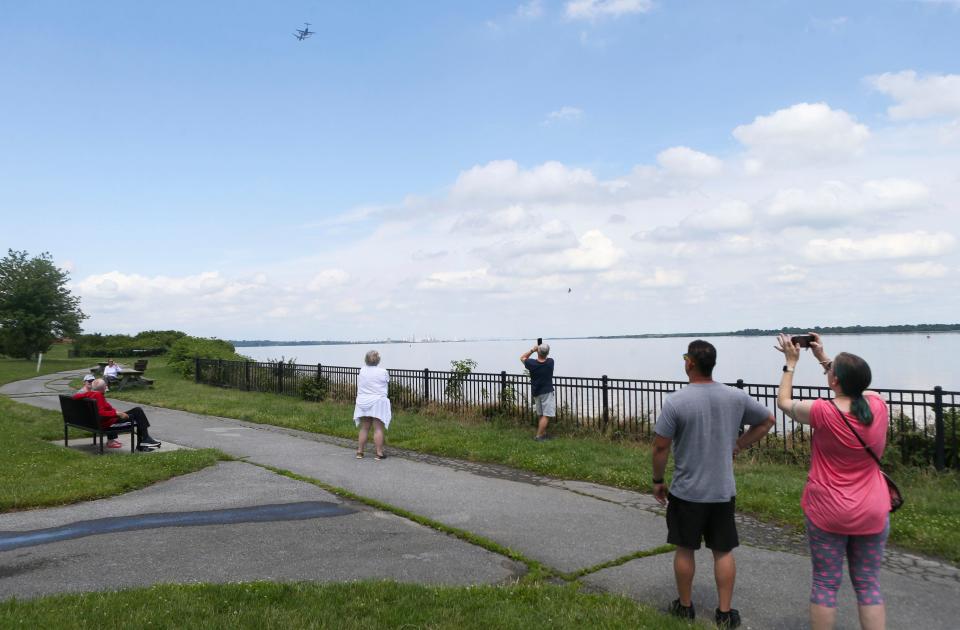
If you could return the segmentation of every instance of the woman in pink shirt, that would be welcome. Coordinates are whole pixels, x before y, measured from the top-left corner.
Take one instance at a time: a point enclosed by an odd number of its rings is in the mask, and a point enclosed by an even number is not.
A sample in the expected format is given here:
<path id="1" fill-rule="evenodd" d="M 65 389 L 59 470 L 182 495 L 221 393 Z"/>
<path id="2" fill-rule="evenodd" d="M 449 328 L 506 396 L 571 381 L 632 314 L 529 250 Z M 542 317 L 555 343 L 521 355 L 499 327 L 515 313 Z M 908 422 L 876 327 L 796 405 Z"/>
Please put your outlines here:
<path id="1" fill-rule="evenodd" d="M 809 347 L 825 371 L 834 399 L 794 400 L 792 396 L 794 370 L 800 355 L 800 345 L 794 343 L 789 335 L 779 334 L 777 350 L 783 352 L 786 361 L 778 395 L 778 407 L 801 424 L 809 424 L 813 430 L 811 466 L 801 503 L 804 512 L 813 568 L 813 581 L 810 600 L 811 626 L 817 630 L 833 627 L 836 614 L 837 594 L 842 577 L 843 557 L 847 557 L 852 583 L 856 593 L 861 628 L 873 630 L 885 628 L 885 609 L 878 579 L 889 529 L 890 496 L 878 465 L 857 438 L 854 430 L 878 457 L 882 457 L 888 426 L 888 408 L 878 393 L 866 390 L 872 380 L 869 365 L 859 356 L 841 352 L 831 361 L 825 354 L 819 335 L 811 333 Z"/>

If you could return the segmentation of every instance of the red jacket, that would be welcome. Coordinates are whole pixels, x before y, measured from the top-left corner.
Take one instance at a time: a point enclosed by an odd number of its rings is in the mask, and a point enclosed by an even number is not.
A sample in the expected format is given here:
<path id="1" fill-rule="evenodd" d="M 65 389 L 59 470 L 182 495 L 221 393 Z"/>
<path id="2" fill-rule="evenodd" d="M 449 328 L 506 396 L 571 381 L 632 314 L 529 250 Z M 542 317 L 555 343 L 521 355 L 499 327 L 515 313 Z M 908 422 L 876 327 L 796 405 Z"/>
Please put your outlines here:
<path id="1" fill-rule="evenodd" d="M 73 395 L 73 399 L 91 398 L 96 402 L 100 419 L 100 424 L 101 428 L 106 428 L 118 422 L 119 418 L 117 412 L 106 400 L 102 392 L 94 391 L 79 393 Z"/>

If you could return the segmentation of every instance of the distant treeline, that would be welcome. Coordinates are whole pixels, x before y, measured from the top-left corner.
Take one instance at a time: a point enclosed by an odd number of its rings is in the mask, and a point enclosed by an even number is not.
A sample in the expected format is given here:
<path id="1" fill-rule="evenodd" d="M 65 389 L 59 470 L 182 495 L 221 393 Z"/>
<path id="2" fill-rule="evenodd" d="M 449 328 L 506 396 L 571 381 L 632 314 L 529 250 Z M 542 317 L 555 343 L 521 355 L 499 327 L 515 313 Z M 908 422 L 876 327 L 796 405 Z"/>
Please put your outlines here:
<path id="1" fill-rule="evenodd" d="M 751 328 L 728 332 L 644 334 L 601 336 L 594 337 L 604 339 L 641 338 L 694 337 L 725 336 L 772 336 L 780 333 L 793 334 L 801 334 L 811 331 L 824 335 L 833 334 L 866 334 L 889 333 L 919 333 L 960 331 L 960 324 L 919 324 L 915 325 L 858 326 L 839 326 L 785 327 L 778 329 L 761 329 Z"/>

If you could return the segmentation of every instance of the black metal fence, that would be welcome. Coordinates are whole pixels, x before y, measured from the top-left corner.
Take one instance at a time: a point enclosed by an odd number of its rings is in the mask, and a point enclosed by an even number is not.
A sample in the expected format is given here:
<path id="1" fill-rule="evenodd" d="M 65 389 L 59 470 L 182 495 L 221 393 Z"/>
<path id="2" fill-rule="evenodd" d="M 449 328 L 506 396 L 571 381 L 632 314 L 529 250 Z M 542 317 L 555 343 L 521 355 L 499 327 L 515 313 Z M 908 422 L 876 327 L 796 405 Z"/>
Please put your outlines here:
<path id="1" fill-rule="evenodd" d="M 557 405 L 556 422 L 570 428 L 591 430 L 616 437 L 650 438 L 665 396 L 687 385 L 682 381 L 616 379 L 604 377 L 554 377 Z M 389 396 L 395 408 L 408 409 L 433 405 L 456 411 L 468 411 L 490 416 L 499 415 L 534 420 L 529 377 L 521 374 L 392 369 Z M 933 465 L 938 469 L 959 468 L 957 428 L 960 423 L 960 392 L 945 391 L 939 386 L 931 390 L 875 389 L 885 398 L 890 412 L 887 458 L 896 457 L 906 464 Z M 351 402 L 355 399 L 359 368 L 274 362 L 236 362 L 198 358 L 195 362 L 195 379 L 199 383 L 252 391 L 297 395 L 309 399 Z M 746 383 L 741 380 L 727 384 L 742 389 L 770 409 L 777 423 L 761 444 L 764 448 L 802 457 L 809 454 L 809 430 L 779 410 L 776 405 L 778 385 Z M 820 386 L 793 386 L 794 399 L 830 398 L 830 389 Z"/>

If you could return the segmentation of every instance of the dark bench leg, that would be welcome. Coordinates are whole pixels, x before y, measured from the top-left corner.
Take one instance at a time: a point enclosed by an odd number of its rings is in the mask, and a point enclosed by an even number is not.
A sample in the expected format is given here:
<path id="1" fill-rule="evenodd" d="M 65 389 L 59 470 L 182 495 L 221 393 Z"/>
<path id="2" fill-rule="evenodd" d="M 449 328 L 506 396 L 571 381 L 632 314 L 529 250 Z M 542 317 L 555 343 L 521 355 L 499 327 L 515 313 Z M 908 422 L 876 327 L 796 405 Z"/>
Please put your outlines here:
<path id="1" fill-rule="evenodd" d="M 64 428 L 64 442 L 65 448 L 68 447 L 68 427 L 65 423 Z"/>

